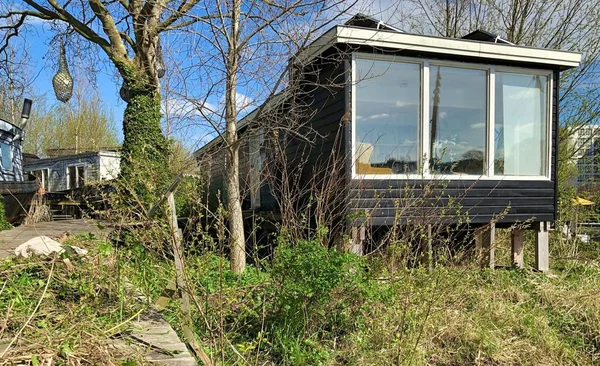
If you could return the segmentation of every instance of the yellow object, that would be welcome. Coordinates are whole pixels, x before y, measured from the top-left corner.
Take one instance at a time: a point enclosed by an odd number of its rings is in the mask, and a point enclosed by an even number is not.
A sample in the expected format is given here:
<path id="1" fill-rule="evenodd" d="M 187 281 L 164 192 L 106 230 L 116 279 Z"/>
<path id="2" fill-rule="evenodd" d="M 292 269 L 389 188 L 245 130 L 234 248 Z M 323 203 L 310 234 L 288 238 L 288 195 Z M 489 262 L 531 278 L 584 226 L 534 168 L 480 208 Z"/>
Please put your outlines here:
<path id="1" fill-rule="evenodd" d="M 573 203 L 573 205 L 580 206 L 585 206 L 594 205 L 595 203 L 589 200 L 579 197 L 572 199 Z"/>
<path id="2" fill-rule="evenodd" d="M 356 153 L 357 157 L 356 162 L 356 174 L 376 174 L 385 175 L 392 174 L 392 169 L 384 167 L 372 167 L 370 163 L 370 158 L 374 150 L 373 145 L 368 143 L 359 143 Z"/>

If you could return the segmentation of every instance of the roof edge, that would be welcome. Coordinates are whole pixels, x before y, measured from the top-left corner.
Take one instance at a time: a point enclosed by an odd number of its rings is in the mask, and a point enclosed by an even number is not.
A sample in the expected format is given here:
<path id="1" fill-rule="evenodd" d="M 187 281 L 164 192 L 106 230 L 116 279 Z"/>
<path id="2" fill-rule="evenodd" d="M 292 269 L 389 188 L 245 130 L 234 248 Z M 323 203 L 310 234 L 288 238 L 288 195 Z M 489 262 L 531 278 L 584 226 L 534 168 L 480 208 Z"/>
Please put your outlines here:
<path id="1" fill-rule="evenodd" d="M 316 40 L 296 57 L 296 63 L 308 63 L 329 48 L 338 43 L 342 43 L 360 46 L 361 45 L 380 47 L 402 50 L 411 50 L 441 54 L 465 56 L 483 59 L 492 59 L 502 61 L 512 61 L 536 64 L 545 64 L 551 66 L 558 66 L 564 69 L 577 67 L 581 62 L 581 53 L 569 51 L 547 49 L 500 43 L 495 43 L 473 40 L 411 34 L 341 25 L 336 25 Z"/>

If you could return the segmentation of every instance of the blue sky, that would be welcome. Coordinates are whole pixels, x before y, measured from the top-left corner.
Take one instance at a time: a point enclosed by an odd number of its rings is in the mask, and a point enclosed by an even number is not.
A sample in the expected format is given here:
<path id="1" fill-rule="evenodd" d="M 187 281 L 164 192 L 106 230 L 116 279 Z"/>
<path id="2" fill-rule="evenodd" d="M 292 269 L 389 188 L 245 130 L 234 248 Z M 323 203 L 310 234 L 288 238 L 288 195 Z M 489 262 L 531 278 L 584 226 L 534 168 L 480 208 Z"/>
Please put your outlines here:
<path id="1" fill-rule="evenodd" d="M 187 99 L 201 100 L 208 95 L 203 108 L 206 107 L 221 111 L 223 104 L 222 62 L 203 46 L 215 46 L 199 37 L 170 33 L 161 37 L 161 42 L 166 55 L 167 72 L 173 75 L 162 80 L 164 90 L 170 89 L 178 91 L 167 95 L 163 100 L 163 113 L 175 122 L 172 128 L 164 128 L 170 135 L 182 141 L 192 150 L 217 135 L 214 130 Z M 67 53 L 71 71 L 76 83 L 86 80 L 95 88 L 105 108 L 112 113 L 114 126 L 118 134 L 122 139 L 122 119 L 125 103 L 118 94 L 122 81 L 104 53 L 96 46 L 76 35 L 67 41 Z M 38 19 L 29 17 L 26 26 L 19 36 L 17 42 L 11 42 L 16 47 L 21 46 L 26 49 L 30 58 L 30 73 L 33 77 L 33 97 L 45 93 L 47 105 L 60 103 L 55 99 L 52 87 L 52 78 L 57 71 L 58 55 L 58 42 L 54 38 L 57 33 L 56 26 Z M 270 92 L 269 88 L 274 84 L 282 65 L 286 63 L 290 55 L 285 46 L 272 45 L 265 51 L 257 51 L 250 47 L 244 65 L 246 74 L 239 77 L 237 99 L 241 117 L 256 107 Z M 78 70 L 75 65 L 88 62 L 85 70 Z M 22 8 L 18 0 L 13 7 Z M 194 29 L 197 33 L 203 33 L 198 29 Z M 100 26 L 98 32 L 102 35 Z M 222 120 L 217 119 L 221 125 Z"/>
<path id="2" fill-rule="evenodd" d="M 58 69 L 58 51 L 56 43 L 51 44 L 54 33 L 48 24 L 30 17 L 28 21 L 31 26 L 19 38 L 18 42 L 14 43 L 15 47 L 22 46 L 27 50 L 31 62 L 29 72 L 34 75 L 32 87 L 34 96 L 45 94 L 48 105 L 61 103 L 55 97 L 52 87 L 52 79 Z M 78 81 L 85 82 L 94 81 L 91 85 L 98 93 L 106 110 L 112 112 L 114 125 L 120 139 L 122 139 L 122 116 L 126 105 L 118 95 L 118 87 L 115 82 L 114 70 L 107 70 L 107 67 L 100 67 L 92 78 L 88 77 L 83 70 L 78 70 L 75 63 L 70 56 L 68 59 L 70 70 L 75 79 L 80 78 L 86 78 Z M 107 62 L 106 56 L 99 52 L 98 56 Z M 70 55 L 73 50 L 66 50 Z"/>
<path id="3" fill-rule="evenodd" d="M 199 62 L 195 57 L 179 54 L 177 37 L 162 38 L 163 48 L 175 47 L 170 60 L 166 60 L 167 64 L 167 72 L 182 73 L 171 78 L 172 88 L 187 90 L 188 94 L 181 92 L 170 93 L 168 98 L 163 98 L 163 116 L 168 114 L 174 122 L 169 135 L 179 140 L 192 151 L 214 137 L 217 134 L 190 102 L 186 101 L 186 97 L 193 98 L 202 94 L 203 89 L 197 85 L 199 77 L 191 75 L 201 72 L 194 69 Z M 104 53 L 96 46 L 76 35 L 67 44 L 67 58 L 70 70 L 76 84 L 82 82 L 97 92 L 106 110 L 112 112 L 114 128 L 122 141 L 122 117 L 126 104 L 118 94 L 122 81 Z M 45 93 L 46 107 L 61 103 L 55 98 L 52 86 L 52 79 L 58 69 L 58 42 L 52 38 L 56 35 L 50 24 L 35 18 L 29 18 L 29 24 L 19 36 L 17 41 L 12 43 L 13 47 L 24 47 L 27 51 L 30 60 L 28 72 L 34 76 L 32 82 L 33 98 Z M 238 87 L 238 97 L 240 117 L 254 108 L 256 104 L 252 98 L 247 95 L 244 86 Z M 218 109 L 222 107 L 223 90 L 215 90 L 205 102 L 209 108 Z M 90 59 L 95 60 L 92 71 L 76 66 L 81 62 L 86 63 Z M 190 85 L 185 85 L 186 75 Z M 82 47 L 90 47 L 83 51 Z M 163 91 L 167 89 L 163 84 Z M 38 101 L 38 108 L 42 108 Z"/>

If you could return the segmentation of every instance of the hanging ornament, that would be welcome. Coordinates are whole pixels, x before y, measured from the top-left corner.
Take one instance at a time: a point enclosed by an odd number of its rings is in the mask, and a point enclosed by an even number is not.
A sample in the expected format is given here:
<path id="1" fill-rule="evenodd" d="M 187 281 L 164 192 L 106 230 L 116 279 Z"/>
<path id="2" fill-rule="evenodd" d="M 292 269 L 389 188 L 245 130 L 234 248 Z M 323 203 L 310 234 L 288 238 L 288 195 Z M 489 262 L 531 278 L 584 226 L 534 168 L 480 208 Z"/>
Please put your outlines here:
<path id="1" fill-rule="evenodd" d="M 60 50 L 58 71 L 52 80 L 53 88 L 57 99 L 65 104 L 72 97 L 73 89 L 73 79 L 69 71 L 67 62 L 64 42 L 61 41 Z"/>
<path id="2" fill-rule="evenodd" d="M 162 51 L 162 48 L 160 42 L 160 38 L 157 42 L 156 53 L 156 69 L 158 78 L 163 78 L 166 72 Z"/>
<path id="3" fill-rule="evenodd" d="M 122 99 L 126 102 L 129 102 L 129 93 L 126 82 L 124 80 L 123 83 L 120 89 L 119 94 Z"/>

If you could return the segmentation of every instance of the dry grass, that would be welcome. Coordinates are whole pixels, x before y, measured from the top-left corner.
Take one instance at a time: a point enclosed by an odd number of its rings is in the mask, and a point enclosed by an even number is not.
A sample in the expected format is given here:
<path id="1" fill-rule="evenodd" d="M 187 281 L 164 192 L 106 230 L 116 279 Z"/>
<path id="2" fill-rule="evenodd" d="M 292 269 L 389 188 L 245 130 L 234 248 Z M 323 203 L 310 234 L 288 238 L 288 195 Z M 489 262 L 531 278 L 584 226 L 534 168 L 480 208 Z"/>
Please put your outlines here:
<path id="1" fill-rule="evenodd" d="M 407 273 L 391 285 L 393 294 L 389 302 L 373 302 L 365 309 L 363 331 L 356 333 L 340 352 L 351 355 L 352 364 L 371 365 L 393 364 L 438 365 L 544 365 L 577 364 L 593 365 L 600 363 L 600 269 L 598 262 L 588 263 L 558 263 L 555 269 L 556 278 L 524 270 L 479 270 L 472 268 L 439 268 L 430 273 L 420 272 Z M 423 287 L 423 282 L 431 285 Z"/>
<path id="2" fill-rule="evenodd" d="M 0 346 L 0 365 L 21 362 L 25 364 L 105 365 L 120 364 L 119 359 L 129 351 L 115 349 L 113 339 L 128 329 L 127 319 L 143 309 L 143 304 L 133 300 L 134 296 L 125 289 L 119 276 L 118 261 L 110 244 L 87 237 L 71 237 L 65 243 L 89 249 L 90 253 L 87 258 L 65 257 L 23 259 L 19 258 L 6 259 L 0 265 L 0 338 L 5 346 Z M 128 358 L 136 359 L 136 355 L 128 354 Z"/>
<path id="3" fill-rule="evenodd" d="M 304 314 L 314 323 L 308 324 L 304 333 L 290 333 L 290 324 L 277 320 L 276 303 L 283 286 L 269 265 L 260 270 L 252 266 L 241 278 L 231 273 L 226 259 L 213 254 L 191 255 L 187 257 L 188 273 L 194 284 L 195 298 L 200 306 L 195 317 L 197 333 L 214 360 L 230 364 L 429 365 L 517 365 L 600 364 L 600 245 L 581 247 L 584 260 L 552 261 L 553 276 L 515 269 L 480 270 L 472 266 L 441 266 L 429 271 L 423 268 L 395 271 L 392 277 L 383 263 L 365 263 L 364 277 L 345 276 L 360 287 L 335 287 L 328 293 L 329 299 Z M 140 243 L 119 247 L 119 256 L 110 244 L 87 239 L 75 238 L 73 244 L 91 249 L 87 260 L 71 259 L 73 270 L 57 258 L 51 278 L 52 260 L 9 260 L 0 266 L 0 338 L 9 340 L 24 329 L 1 363 L 50 359 L 58 363 L 102 365 L 119 364 L 121 358 L 136 359 L 136 355 L 113 349 L 112 337 L 126 332 L 128 319 L 142 308 L 122 285 L 122 274 L 152 300 L 162 293 L 172 275 L 172 263 Z M 306 277 L 288 285 L 287 289 L 304 289 L 315 272 L 307 272 Z M 167 306 L 166 315 L 177 329 L 179 315 L 173 302 Z M 501 240 L 497 249 L 500 261 L 508 260 L 507 243 Z M 324 262 L 313 269 L 330 271 L 330 263 Z M 41 298 L 39 310 L 33 311 Z M 532 252 L 530 242 L 525 250 Z M 41 296 L 47 283 L 47 293 Z"/>

